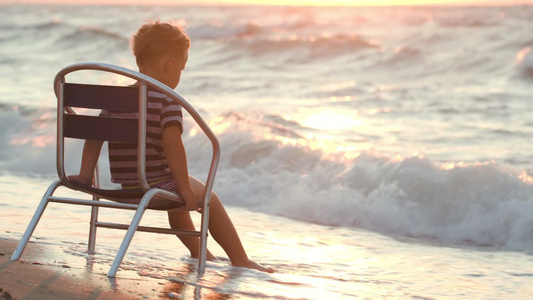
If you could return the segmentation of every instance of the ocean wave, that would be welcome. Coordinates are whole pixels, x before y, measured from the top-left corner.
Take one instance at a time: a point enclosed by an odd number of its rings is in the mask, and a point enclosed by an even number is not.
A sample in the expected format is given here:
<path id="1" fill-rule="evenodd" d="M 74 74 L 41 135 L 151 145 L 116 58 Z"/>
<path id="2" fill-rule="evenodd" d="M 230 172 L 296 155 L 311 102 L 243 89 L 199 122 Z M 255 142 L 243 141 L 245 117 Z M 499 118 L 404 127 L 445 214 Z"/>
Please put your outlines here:
<path id="1" fill-rule="evenodd" d="M 398 161 L 368 153 L 361 155 L 347 165 L 325 159 L 320 152 L 302 148 L 267 144 L 257 149 L 258 143 L 251 146 L 241 145 L 233 152 L 240 155 L 232 167 L 222 167 L 216 188 L 221 197 L 230 204 L 263 212 L 330 226 L 357 227 L 388 234 L 417 238 L 450 245 L 466 244 L 512 250 L 529 251 L 533 249 L 533 234 L 530 229 L 533 224 L 533 217 L 528 213 L 533 207 L 533 187 L 495 165 L 482 163 L 445 168 L 422 157 L 403 158 Z M 240 164 L 244 156 L 247 164 Z"/>
<path id="2" fill-rule="evenodd" d="M 228 126 L 230 123 L 238 126 L 239 130 L 245 130 L 249 128 L 254 129 L 261 128 L 276 136 L 297 139 L 303 138 L 303 136 L 297 132 L 304 130 L 311 130 L 310 128 L 306 128 L 294 121 L 288 120 L 278 115 L 269 114 L 265 115 L 260 112 L 249 112 L 246 114 L 234 111 L 230 111 L 223 114 L 215 119 L 210 125 L 216 128 Z"/>
<path id="3" fill-rule="evenodd" d="M 505 15 L 504 15 L 499 12 L 494 10 L 489 10 L 483 9 L 475 13 L 467 13 L 456 11 L 454 13 L 450 13 L 450 11 L 444 10 L 445 11 L 434 12 L 433 16 L 433 20 L 438 26 L 443 27 L 490 27 L 498 25 L 505 19 Z"/>
<path id="4" fill-rule="evenodd" d="M 423 62 L 424 57 L 423 56 L 422 51 L 414 47 L 406 46 L 397 46 L 392 53 L 381 62 L 378 64 L 384 67 L 396 67 L 400 66 L 404 64 L 408 64 L 411 68 L 413 63 L 419 63 Z"/>
<path id="5" fill-rule="evenodd" d="M 113 47 L 117 45 L 127 50 L 129 40 L 127 36 L 113 31 L 96 26 L 77 25 L 57 19 L 26 25 L 9 25 L 0 27 L 0 32 L 7 33 L 4 40 L 0 39 L 6 46 L 12 48 L 16 45 L 21 44 L 28 44 L 37 45 L 38 49 L 44 48 L 48 52 L 60 50 L 86 49 L 97 54 L 104 55 L 105 51 L 100 52 L 102 48 L 105 50 L 108 45 Z M 96 49 L 91 48 L 98 46 Z"/>
<path id="6" fill-rule="evenodd" d="M 45 42 L 56 37 L 64 32 L 70 30 L 72 27 L 68 24 L 57 19 L 53 19 L 48 21 L 32 23 L 0 24 L 0 41 L 6 49 L 13 48 L 14 45 L 25 44 L 30 42 L 34 44 Z"/>
<path id="7" fill-rule="evenodd" d="M 34 29 L 41 30 L 49 31 L 47 30 L 54 30 L 61 27 L 69 27 L 71 26 L 67 23 L 60 21 L 62 20 L 57 19 L 53 19 L 53 20 L 42 22 L 44 23 L 40 23 L 32 25 L 33 30 Z"/>
<path id="8" fill-rule="evenodd" d="M 380 46 L 357 35 L 349 35 L 339 34 L 331 36 L 305 36 L 275 39 L 267 38 L 258 38 L 247 40 L 242 40 L 236 43 L 228 44 L 229 50 L 234 51 L 236 45 L 242 48 L 245 53 L 254 57 L 271 56 L 275 55 L 280 59 L 286 63 L 310 63 L 318 60 L 331 58 L 338 59 L 344 56 L 353 56 L 354 53 L 367 49 L 376 49 Z"/>
<path id="9" fill-rule="evenodd" d="M 16 24 L 0 24 L 0 31 L 26 31 L 30 30 L 41 31 L 45 31 L 54 30 L 60 27 L 65 27 L 69 25 L 63 22 L 58 19 L 53 19 L 51 20 L 42 22 L 27 24 L 28 23 Z"/>
<path id="10" fill-rule="evenodd" d="M 0 134 L 0 144 L 3 145 L 0 149 L 0 172 L 19 174 L 25 176 L 48 176 L 53 173 L 55 164 L 54 160 L 55 142 L 55 110 L 48 108 L 36 108 L 16 105 L 2 104 L 0 107 L 0 127 L 4 129 Z"/>
<path id="11" fill-rule="evenodd" d="M 74 43 L 78 43 L 80 42 L 87 43 L 89 40 L 91 43 L 101 41 L 107 42 L 111 42 L 128 43 L 128 38 L 118 33 L 113 32 L 105 29 L 96 27 L 83 26 L 78 28 L 73 32 L 65 35 L 59 40 L 63 42 Z"/>
<path id="12" fill-rule="evenodd" d="M 277 115 L 228 112 L 214 119 L 210 124 L 221 142 L 222 154 L 215 189 L 226 204 L 314 223 L 335 226 L 364 228 L 386 234 L 417 238 L 450 245 L 466 244 L 510 250 L 533 251 L 533 214 L 533 180 L 531 170 L 526 170 L 518 174 L 492 162 L 463 163 L 459 162 L 437 162 L 423 156 L 401 157 L 370 152 L 350 153 L 340 151 L 328 152 L 301 134 L 309 129 L 296 122 Z M 51 108 L 31 108 L 5 104 L 0 107 L 0 127 L 5 128 L 0 135 L 0 172 L 32 177 L 39 176 L 55 177 L 55 110 Z M 208 143 L 188 120 L 184 137 L 187 150 L 190 172 L 200 178 L 208 171 L 211 152 Z M 70 144 L 66 151 L 67 173 L 78 172 L 82 142 Z M 105 173 L 109 167 L 105 159 L 101 168 Z"/>
<path id="13" fill-rule="evenodd" d="M 47 46 L 48 51 L 52 51 L 65 52 L 70 53 L 65 57 L 68 59 L 74 59 L 78 61 L 83 60 L 91 60 L 89 57 L 95 57 L 92 60 L 100 60 L 109 59 L 113 57 L 119 56 L 127 51 L 129 43 L 127 36 L 105 29 L 99 27 L 85 26 L 75 26 L 75 27 L 55 32 L 49 39 L 50 40 Z"/>
<path id="14" fill-rule="evenodd" d="M 260 55 L 269 52 L 290 51 L 295 49 L 310 48 L 316 50 L 323 48 L 334 55 L 346 51 L 354 51 L 366 48 L 376 48 L 381 46 L 375 42 L 362 37 L 356 34 L 343 32 L 333 33 L 321 29 L 322 24 L 316 22 L 311 20 L 285 20 L 280 24 L 260 24 L 250 20 L 246 22 L 234 22 L 213 21 L 206 23 L 193 26 L 187 27 L 187 32 L 193 41 L 215 40 L 220 43 L 224 43 L 233 49 L 236 45 L 240 45 Z"/>
<path id="15" fill-rule="evenodd" d="M 524 172 L 518 174 L 490 162 L 466 163 L 438 163 L 422 156 L 406 157 L 390 157 L 369 152 L 360 153 L 355 159 L 347 159 L 343 153 L 330 154 L 301 142 L 290 143 L 283 139 L 272 138 L 262 125 L 258 123 L 258 128 L 240 128 L 237 124 L 227 127 L 219 136 L 223 149 L 223 154 L 216 186 L 217 193 L 229 204 L 254 210 L 309 222 L 333 226 L 357 227 L 393 235 L 417 238 L 450 245 L 466 244 L 511 250 L 528 251 L 533 250 L 533 216 L 528 213 L 533 207 L 533 179 Z M 191 171 L 197 172 L 208 167 L 197 162 L 208 161 L 208 154 L 196 150 L 192 157 Z"/>
<path id="16" fill-rule="evenodd" d="M 342 98 L 349 97 L 349 99 L 353 99 L 362 100 L 357 98 L 369 92 L 370 88 L 354 81 L 346 81 L 344 82 L 338 83 L 321 86 L 314 90 L 307 91 L 305 94 L 306 97 L 313 98 L 330 98 L 335 97 Z"/>
<path id="17" fill-rule="evenodd" d="M 226 25 L 222 23 L 217 23 L 203 24 L 188 28 L 187 27 L 187 32 L 191 39 L 196 40 L 214 40 L 225 39 L 240 38 L 249 37 L 261 34 L 266 29 L 252 22 L 248 22 L 248 23 L 232 25 Z"/>

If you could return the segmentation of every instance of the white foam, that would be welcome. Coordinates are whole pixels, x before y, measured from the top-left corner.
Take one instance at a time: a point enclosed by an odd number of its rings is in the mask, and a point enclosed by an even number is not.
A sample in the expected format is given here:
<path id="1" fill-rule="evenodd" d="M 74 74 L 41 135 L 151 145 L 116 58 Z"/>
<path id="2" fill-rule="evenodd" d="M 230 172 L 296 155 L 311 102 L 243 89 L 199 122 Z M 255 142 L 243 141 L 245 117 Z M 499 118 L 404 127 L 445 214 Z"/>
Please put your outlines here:
<path id="1" fill-rule="evenodd" d="M 458 164 L 454 166 L 437 164 L 426 158 L 417 156 L 394 160 L 371 153 L 364 153 L 352 160 L 334 159 L 318 150 L 312 150 L 306 147 L 259 139 L 248 131 L 224 132 L 220 137 L 224 153 L 216 182 L 215 189 L 226 204 L 248 208 L 253 210 L 310 222 L 334 226 L 359 227 L 385 233 L 427 239 L 448 244 L 470 244 L 514 250 L 533 250 L 533 216 L 529 213 L 533 208 L 533 186 L 518 178 L 518 174 L 507 171 L 494 163 Z M 192 163 L 192 171 L 198 174 L 207 167 Z M 203 159 L 197 150 L 194 159 L 207 160 L 210 153 L 205 151 Z"/>

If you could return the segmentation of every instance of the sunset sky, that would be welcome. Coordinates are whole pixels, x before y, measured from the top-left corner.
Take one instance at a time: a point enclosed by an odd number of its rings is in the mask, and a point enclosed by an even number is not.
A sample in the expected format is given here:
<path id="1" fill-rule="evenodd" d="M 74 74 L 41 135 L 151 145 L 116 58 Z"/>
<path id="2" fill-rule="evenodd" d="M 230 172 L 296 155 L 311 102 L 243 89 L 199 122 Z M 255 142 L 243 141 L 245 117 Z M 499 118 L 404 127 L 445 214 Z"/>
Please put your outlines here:
<path id="1" fill-rule="evenodd" d="M 202 4 L 247 4 L 290 5 L 322 5 L 367 6 L 390 5 L 529 5 L 533 4 L 533 0 L 204 0 L 196 1 L 188 0 L 184 1 L 168 0 L 0 0 L 0 4 L 27 3 L 36 3 L 40 4 L 51 3 L 74 4 L 103 4 L 156 5 Z"/>

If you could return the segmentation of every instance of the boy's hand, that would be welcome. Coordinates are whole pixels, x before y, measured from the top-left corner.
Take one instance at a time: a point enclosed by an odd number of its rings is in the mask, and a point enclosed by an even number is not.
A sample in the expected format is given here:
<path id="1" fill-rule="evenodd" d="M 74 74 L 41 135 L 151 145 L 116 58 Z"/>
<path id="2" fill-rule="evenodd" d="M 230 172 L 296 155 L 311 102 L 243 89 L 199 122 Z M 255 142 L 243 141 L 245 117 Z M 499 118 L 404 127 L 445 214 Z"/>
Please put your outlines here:
<path id="1" fill-rule="evenodd" d="M 188 211 L 192 211 L 197 209 L 197 205 L 198 199 L 194 191 L 190 188 L 187 189 L 178 191 L 178 192 L 182 197 L 185 201 L 185 205 L 184 206 L 179 209 L 181 210 Z"/>

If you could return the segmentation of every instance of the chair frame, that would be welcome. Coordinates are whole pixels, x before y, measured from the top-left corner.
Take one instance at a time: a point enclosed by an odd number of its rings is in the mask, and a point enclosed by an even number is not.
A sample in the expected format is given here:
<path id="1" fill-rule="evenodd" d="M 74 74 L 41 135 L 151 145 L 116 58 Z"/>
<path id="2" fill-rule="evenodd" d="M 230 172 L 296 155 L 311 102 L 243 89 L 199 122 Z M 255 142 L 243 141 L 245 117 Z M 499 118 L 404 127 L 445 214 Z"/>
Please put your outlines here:
<path id="1" fill-rule="evenodd" d="M 54 87 L 58 101 L 57 120 L 57 140 L 56 163 L 59 179 L 52 183 L 46 191 L 19 243 L 10 260 L 18 260 L 21 256 L 49 202 L 91 206 L 90 228 L 89 232 L 88 253 L 93 254 L 95 249 L 96 233 L 98 227 L 110 228 L 127 230 L 123 240 L 107 275 L 114 278 L 136 231 L 152 232 L 157 233 L 200 237 L 200 249 L 198 267 L 197 272 L 202 275 L 205 271 L 206 264 L 210 198 L 220 157 L 220 146 L 218 140 L 205 121 L 187 100 L 166 85 L 148 76 L 129 69 L 105 63 L 86 62 L 70 65 L 59 71 L 54 80 Z M 64 168 L 64 130 L 65 114 L 75 114 L 74 110 L 64 105 L 64 94 L 65 76 L 70 73 L 84 70 L 100 71 L 113 73 L 137 80 L 139 87 L 138 153 L 138 175 L 140 184 L 144 194 L 139 204 L 120 203 L 109 201 L 99 201 L 103 196 L 93 191 L 83 190 L 73 184 L 66 175 Z M 185 109 L 198 125 L 210 141 L 213 149 L 213 154 L 202 200 L 202 207 L 201 227 L 200 231 L 175 230 L 167 228 L 138 226 L 150 202 L 155 196 L 174 201 L 182 201 L 181 197 L 174 193 L 157 188 L 151 188 L 146 179 L 145 167 L 147 104 L 147 92 L 148 88 L 165 94 Z M 98 221 L 98 207 L 133 210 L 137 210 L 130 224 L 120 224 Z M 58 197 L 52 194 L 61 186 L 93 195 L 93 200 Z M 95 171 L 95 187 L 100 189 L 98 170 L 98 165 Z"/>

